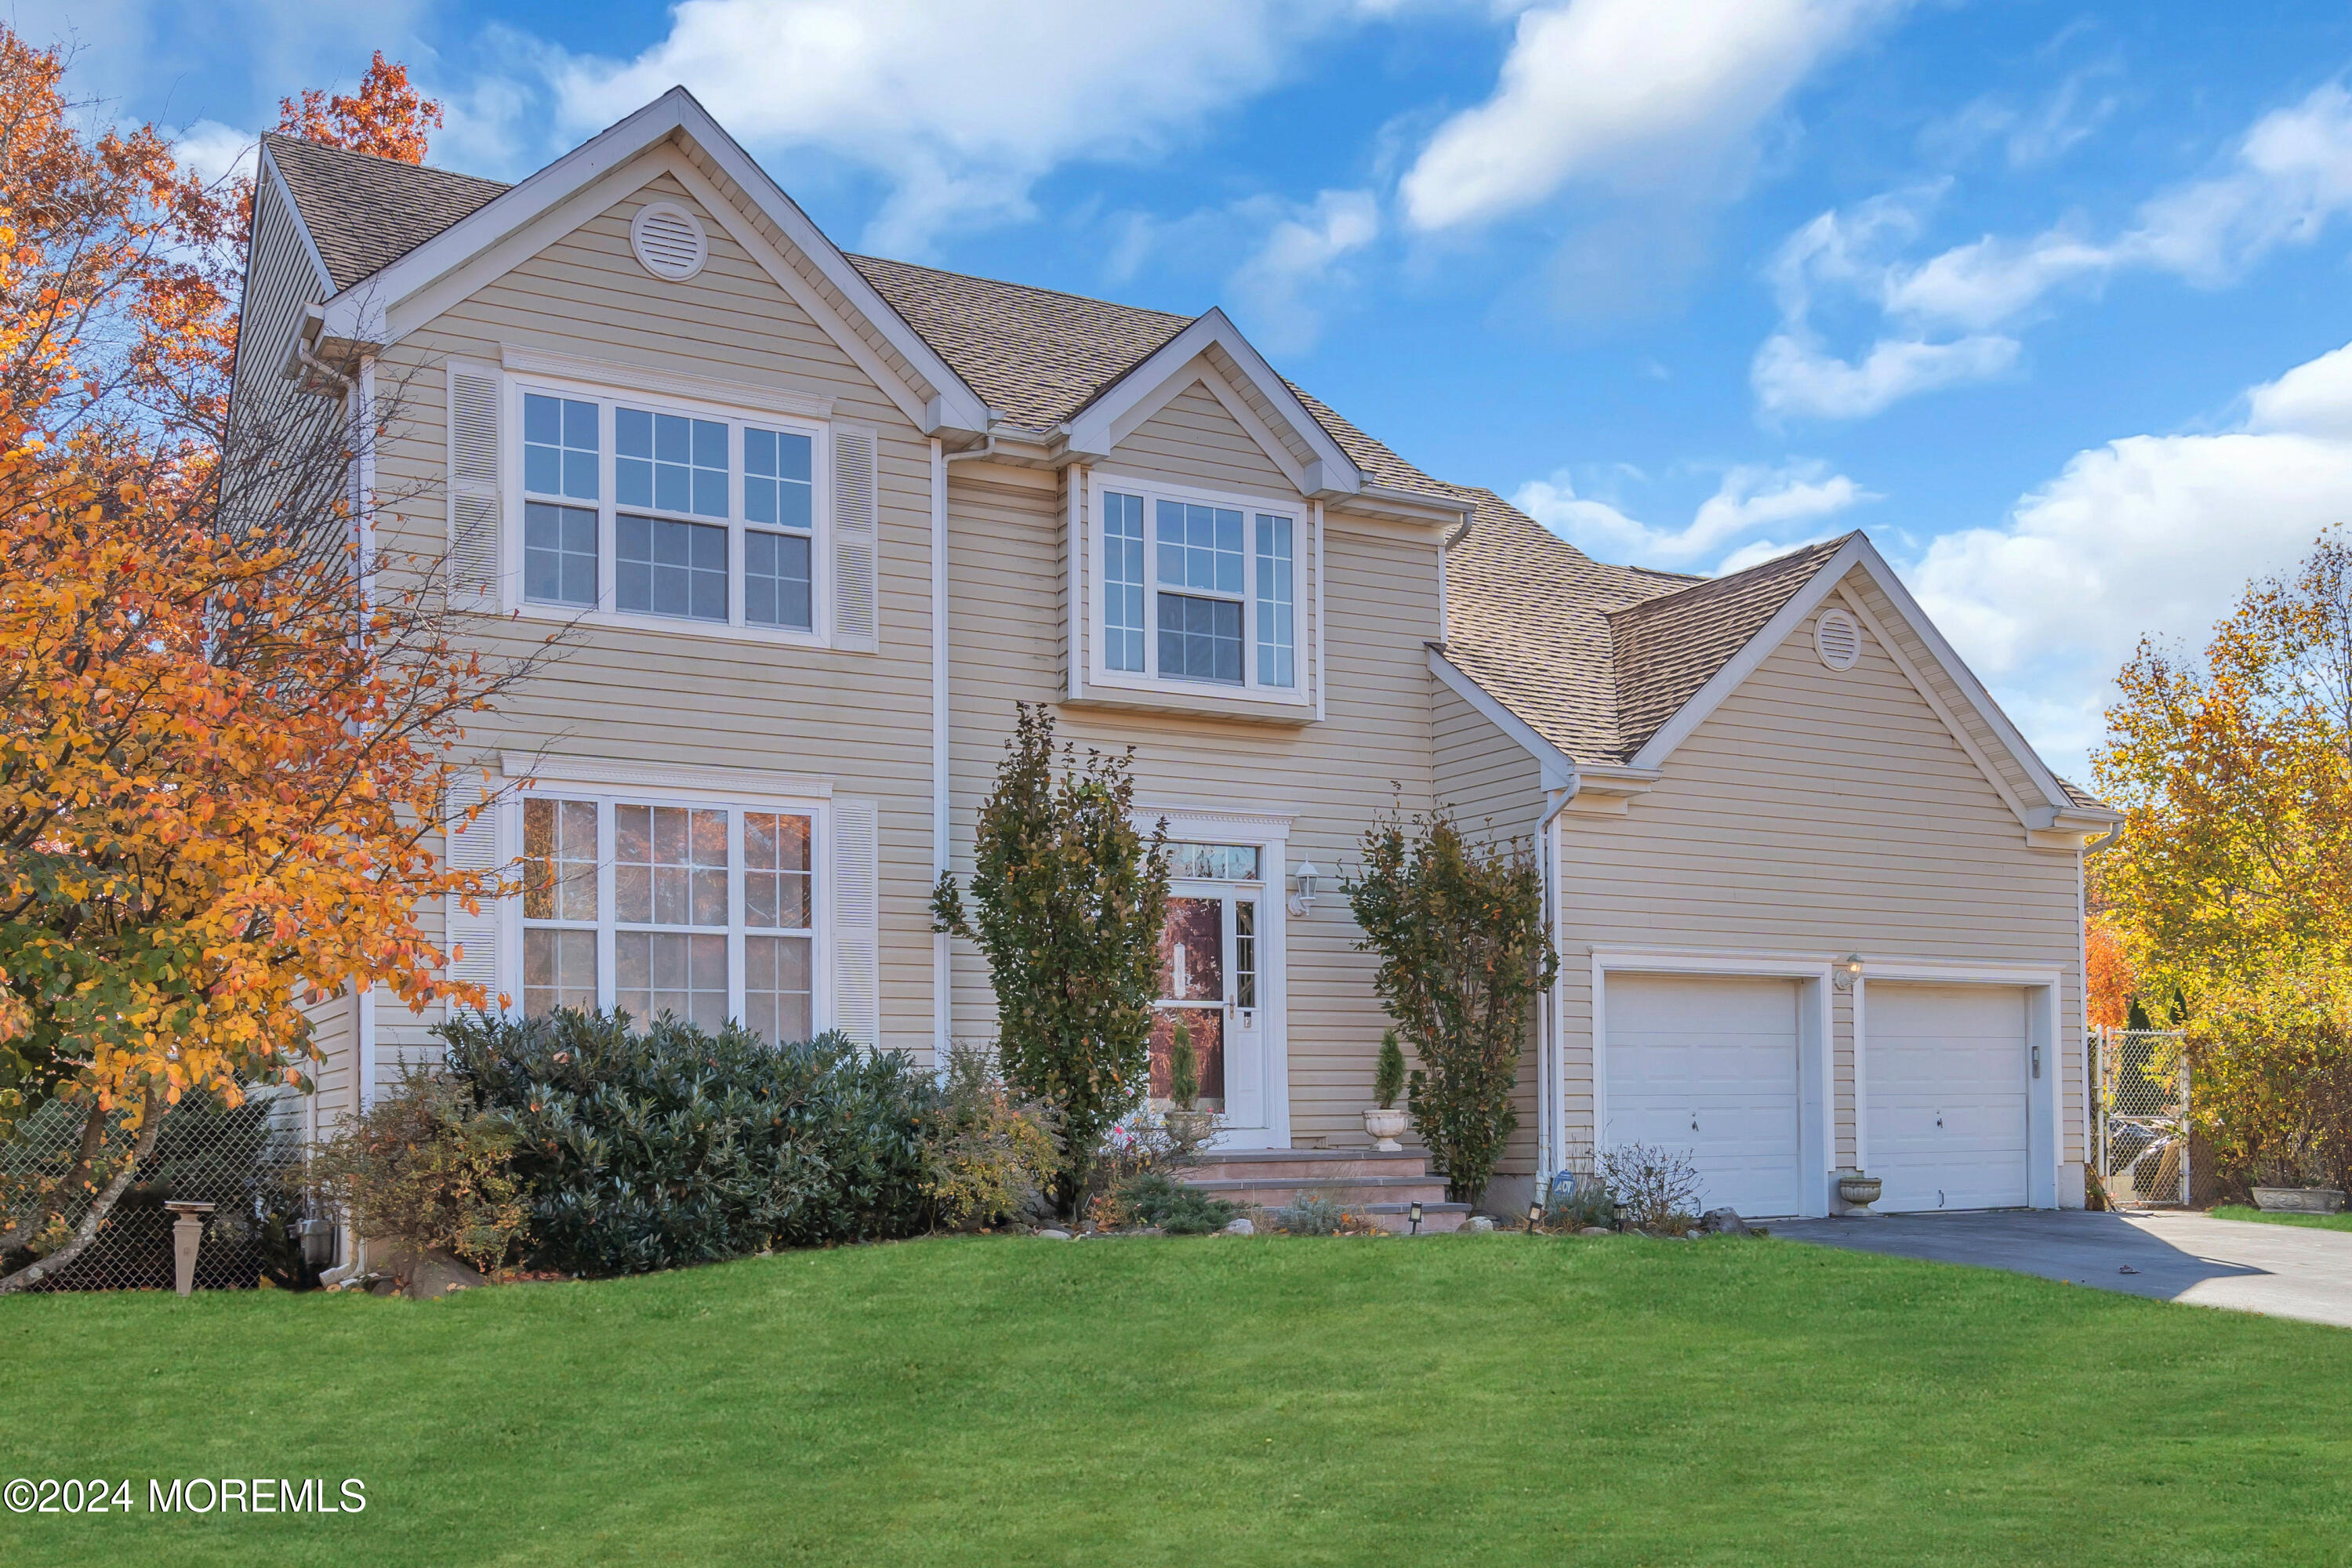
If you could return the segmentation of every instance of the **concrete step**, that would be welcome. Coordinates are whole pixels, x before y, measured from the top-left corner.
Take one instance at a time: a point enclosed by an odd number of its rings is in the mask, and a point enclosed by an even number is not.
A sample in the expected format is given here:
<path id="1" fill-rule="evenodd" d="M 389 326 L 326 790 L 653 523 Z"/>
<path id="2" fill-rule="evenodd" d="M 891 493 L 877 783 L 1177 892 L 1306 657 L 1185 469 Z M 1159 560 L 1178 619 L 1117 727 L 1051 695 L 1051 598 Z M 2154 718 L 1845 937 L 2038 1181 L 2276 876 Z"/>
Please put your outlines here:
<path id="1" fill-rule="evenodd" d="M 1203 1152 L 1183 1173 L 1186 1180 L 1316 1180 L 1424 1175 L 1426 1168 L 1425 1155 L 1412 1151 L 1387 1153 L 1369 1148 L 1335 1150 L 1273 1150 Z"/>
<path id="2" fill-rule="evenodd" d="M 1228 1202 L 1270 1209 L 1283 1207 L 1303 1194 L 1313 1194 L 1350 1207 L 1368 1205 L 1403 1206 L 1417 1200 L 1427 1205 L 1444 1202 L 1445 1184 L 1443 1179 L 1423 1176 L 1386 1176 L 1327 1178 L 1195 1179 L 1187 1175 L 1187 1183 Z"/>

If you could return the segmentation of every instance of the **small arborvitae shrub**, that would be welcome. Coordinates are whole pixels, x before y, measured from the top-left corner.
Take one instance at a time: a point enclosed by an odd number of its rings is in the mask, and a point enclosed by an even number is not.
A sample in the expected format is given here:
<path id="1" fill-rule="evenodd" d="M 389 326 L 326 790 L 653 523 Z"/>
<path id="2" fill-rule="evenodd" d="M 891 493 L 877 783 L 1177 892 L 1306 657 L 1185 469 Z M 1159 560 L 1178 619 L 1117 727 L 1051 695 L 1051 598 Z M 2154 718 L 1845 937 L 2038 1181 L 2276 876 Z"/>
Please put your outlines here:
<path id="1" fill-rule="evenodd" d="M 1180 1110 L 1188 1112 L 1193 1110 L 1199 1096 L 1198 1054 L 1192 1041 L 1189 1022 L 1180 1014 L 1174 1024 L 1169 1055 L 1171 1098 Z"/>
<path id="2" fill-rule="evenodd" d="M 1147 1171 L 1122 1183 L 1113 1193 L 1122 1212 L 1172 1235 L 1201 1235 L 1220 1231 L 1240 1215 L 1240 1208 L 1160 1172 Z"/>
<path id="3" fill-rule="evenodd" d="M 1395 1028 L 1389 1028 L 1384 1032 L 1376 1064 L 1374 1095 L 1376 1107 L 1382 1110 L 1391 1110 L 1406 1087 L 1406 1065 Z"/>
<path id="4" fill-rule="evenodd" d="M 463 1019 L 443 1026 L 453 1073 L 516 1129 L 514 1168 L 530 1191 L 532 1263 L 584 1276 L 621 1275 L 750 1255 L 770 1247 L 897 1238 L 924 1230 L 929 1207 L 925 1127 L 940 1098 L 931 1078 L 899 1052 L 864 1053 L 840 1034 L 777 1047 L 733 1023 L 713 1034 L 666 1016 L 641 1028 L 625 1016 L 564 1011 L 528 1021 Z"/>

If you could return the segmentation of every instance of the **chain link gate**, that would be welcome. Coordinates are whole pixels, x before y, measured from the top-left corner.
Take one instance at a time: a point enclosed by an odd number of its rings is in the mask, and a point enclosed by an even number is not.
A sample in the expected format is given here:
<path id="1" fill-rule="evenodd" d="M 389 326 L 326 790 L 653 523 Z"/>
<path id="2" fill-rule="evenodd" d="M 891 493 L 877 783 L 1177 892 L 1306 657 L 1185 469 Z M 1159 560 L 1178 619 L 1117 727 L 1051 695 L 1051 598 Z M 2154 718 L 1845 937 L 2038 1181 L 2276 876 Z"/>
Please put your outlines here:
<path id="1" fill-rule="evenodd" d="M 228 1107 L 205 1096 L 192 1096 L 166 1111 L 153 1151 L 89 1246 L 66 1268 L 30 1289 L 38 1291 L 173 1288 L 173 1214 L 163 1205 L 168 1201 L 210 1202 L 194 1280 L 198 1289 L 252 1289 L 264 1278 L 291 1285 L 302 1278 L 301 1239 L 308 1216 L 296 1092 L 275 1086 L 258 1086 L 239 1107 Z M 0 1147 L 0 1232 L 14 1228 L 49 1202 L 55 1212 L 48 1235 L 52 1243 L 80 1222 L 95 1192 L 120 1171 L 131 1140 L 117 1118 L 80 1193 L 56 1194 L 78 1159 L 86 1120 L 83 1107 L 52 1101 L 35 1110 Z M 5 1261 L 10 1268 L 32 1260 L 19 1252 Z"/>
<path id="2" fill-rule="evenodd" d="M 2109 1029 L 2096 1031 L 2098 1114 L 2095 1120 L 2096 1168 L 2109 1203 L 2115 1206 L 2186 1206 L 2190 1195 L 2189 1070 L 2179 1031 Z"/>

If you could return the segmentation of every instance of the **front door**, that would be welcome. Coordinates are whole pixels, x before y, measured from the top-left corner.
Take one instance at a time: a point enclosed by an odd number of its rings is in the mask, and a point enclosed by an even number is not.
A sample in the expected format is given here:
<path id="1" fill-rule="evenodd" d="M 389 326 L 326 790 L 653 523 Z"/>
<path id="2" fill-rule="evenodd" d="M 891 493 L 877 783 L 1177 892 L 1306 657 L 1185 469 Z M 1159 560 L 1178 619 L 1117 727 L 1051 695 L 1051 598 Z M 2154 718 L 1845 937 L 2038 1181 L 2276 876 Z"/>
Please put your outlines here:
<path id="1" fill-rule="evenodd" d="M 1193 1048 L 1200 1084 L 1200 1108 L 1219 1112 L 1226 1128 L 1259 1130 L 1266 1126 L 1264 1045 L 1267 1007 L 1264 912 L 1265 885 L 1259 879 L 1259 852 L 1254 846 L 1171 845 L 1171 884 L 1160 946 L 1159 999 L 1150 1046 L 1152 1101 L 1159 1110 L 1171 1104 L 1170 1054 L 1181 1023 Z"/>

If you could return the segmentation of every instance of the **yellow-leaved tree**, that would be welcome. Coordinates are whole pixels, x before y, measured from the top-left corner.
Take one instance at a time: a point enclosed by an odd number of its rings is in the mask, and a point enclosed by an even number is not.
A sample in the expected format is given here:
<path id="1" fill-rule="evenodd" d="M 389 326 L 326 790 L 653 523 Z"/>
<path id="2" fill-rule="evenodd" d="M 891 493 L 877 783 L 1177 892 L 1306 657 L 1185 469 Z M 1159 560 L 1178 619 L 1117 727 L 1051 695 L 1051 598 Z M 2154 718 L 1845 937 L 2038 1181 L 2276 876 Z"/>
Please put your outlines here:
<path id="1" fill-rule="evenodd" d="M 434 564 L 365 562 L 350 473 L 396 409 L 230 419 L 226 392 L 246 187 L 189 176 L 153 129 L 86 136 L 60 91 L 65 62 L 0 27 L 0 1144 L 32 1110 L 58 1100 L 76 1107 L 83 1127 L 78 1158 L 28 1205 L 0 1215 L 0 1294 L 38 1282 L 88 1246 L 152 1144 L 164 1109 L 193 1092 L 236 1102 L 254 1082 L 300 1082 L 313 1054 L 300 1001 L 341 987 L 383 986 L 414 1006 L 459 993 L 415 916 L 424 900 L 495 894 L 493 875 L 446 870 L 429 849 L 450 803 L 462 725 L 530 668 L 529 660 L 488 668 L 457 644 L 440 607 Z M 386 115 L 359 114 L 362 130 L 384 136 Z"/>
<path id="2" fill-rule="evenodd" d="M 2132 976 L 2142 1000 L 2182 998 L 2196 1085 L 2194 1114 L 2226 1171 L 2239 1180 L 2341 1175 L 2352 1162 L 2352 1127 L 2335 1110 L 2339 1081 L 2352 1082 L 2352 543 L 2331 531 L 2290 576 L 2253 583 L 2198 657 L 2146 641 L 2119 674 L 2120 699 L 2107 712 L 2109 736 L 2093 761 L 2102 792 L 2128 814 L 2122 842 L 2100 865 L 2101 925 L 2121 950 L 2101 957 Z"/>

